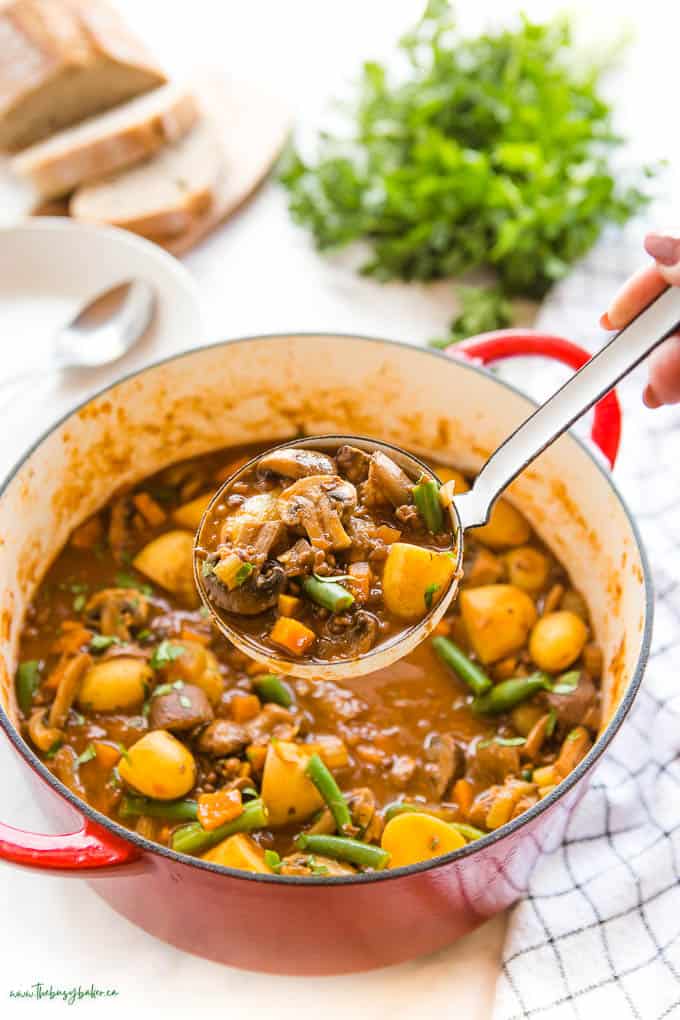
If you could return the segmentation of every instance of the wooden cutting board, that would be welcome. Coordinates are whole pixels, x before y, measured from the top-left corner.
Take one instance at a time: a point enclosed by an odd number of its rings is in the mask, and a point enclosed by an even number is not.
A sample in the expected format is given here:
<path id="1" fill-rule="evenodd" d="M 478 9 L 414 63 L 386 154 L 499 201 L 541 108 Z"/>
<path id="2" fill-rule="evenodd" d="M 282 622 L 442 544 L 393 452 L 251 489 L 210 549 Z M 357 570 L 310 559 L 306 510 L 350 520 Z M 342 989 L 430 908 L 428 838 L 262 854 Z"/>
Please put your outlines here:
<path id="1" fill-rule="evenodd" d="M 291 129 L 292 119 L 289 111 L 276 96 L 266 93 L 253 83 L 235 80 L 216 71 L 196 77 L 194 86 L 205 115 L 216 125 L 224 153 L 224 168 L 217 183 L 214 203 L 206 213 L 196 218 L 189 230 L 173 238 L 153 239 L 176 256 L 182 255 L 193 247 L 241 207 L 254 193 L 267 177 L 281 152 Z M 9 193 L 9 183 L 0 184 L 0 206 L 11 210 L 11 221 L 19 221 L 29 214 Z M 64 199 L 45 203 L 33 215 L 68 216 L 68 201 Z"/>

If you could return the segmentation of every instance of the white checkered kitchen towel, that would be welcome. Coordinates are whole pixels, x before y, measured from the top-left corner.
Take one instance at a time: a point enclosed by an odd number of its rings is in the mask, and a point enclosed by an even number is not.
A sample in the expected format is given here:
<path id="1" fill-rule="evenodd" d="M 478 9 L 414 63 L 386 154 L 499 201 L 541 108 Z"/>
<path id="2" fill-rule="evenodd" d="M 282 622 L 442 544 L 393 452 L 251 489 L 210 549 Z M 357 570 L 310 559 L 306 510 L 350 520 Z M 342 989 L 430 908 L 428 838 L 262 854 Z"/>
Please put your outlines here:
<path id="1" fill-rule="evenodd" d="M 497 990 L 494 1019 L 609 1020 L 680 1018 L 680 669 L 680 409 L 647 412 L 640 404 L 644 371 L 640 370 L 619 389 L 624 407 L 624 437 L 616 479 L 639 524 L 651 565 L 657 597 L 652 653 L 634 709 L 604 759 L 589 790 L 572 817 L 563 845 L 541 861 L 532 877 L 529 892 L 512 913 Z M 558 291 L 541 313 L 540 325 L 592 347 L 603 339 L 593 326 L 619 281 L 640 261 L 640 228 L 629 234 L 634 246 L 606 243 Z"/>

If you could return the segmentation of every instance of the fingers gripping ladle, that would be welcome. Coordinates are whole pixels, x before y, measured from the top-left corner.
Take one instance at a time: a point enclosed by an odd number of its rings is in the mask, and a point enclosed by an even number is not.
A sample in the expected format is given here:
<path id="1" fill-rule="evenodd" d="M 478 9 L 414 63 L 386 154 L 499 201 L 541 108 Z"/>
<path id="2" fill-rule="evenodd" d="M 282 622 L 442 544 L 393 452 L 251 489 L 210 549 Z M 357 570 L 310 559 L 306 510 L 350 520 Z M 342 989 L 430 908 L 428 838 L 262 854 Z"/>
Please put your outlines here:
<path id="1" fill-rule="evenodd" d="M 296 676 L 341 679 L 370 673 L 387 666 L 412 651 L 437 625 L 456 594 L 461 573 L 464 531 L 486 523 L 496 500 L 524 469 L 680 326 L 680 288 L 667 288 L 627 326 L 613 337 L 573 376 L 540 406 L 503 442 L 482 467 L 469 491 L 457 496 L 450 482 L 442 486 L 441 497 L 448 511 L 456 568 L 446 589 L 422 619 L 364 654 L 320 662 L 311 658 L 301 661 L 279 654 L 239 629 L 233 619 L 226 619 L 215 610 L 203 580 L 198 535 L 194 548 L 194 573 L 201 597 L 222 632 L 246 654 L 266 664 L 270 669 Z M 383 450 L 415 481 L 431 471 L 419 459 L 394 446 L 354 435 L 305 438 L 282 446 L 329 450 L 347 444 L 365 450 Z M 233 487 L 256 462 L 256 458 L 230 476 L 213 498 L 204 516 L 204 522 L 213 507 L 228 496 Z"/>

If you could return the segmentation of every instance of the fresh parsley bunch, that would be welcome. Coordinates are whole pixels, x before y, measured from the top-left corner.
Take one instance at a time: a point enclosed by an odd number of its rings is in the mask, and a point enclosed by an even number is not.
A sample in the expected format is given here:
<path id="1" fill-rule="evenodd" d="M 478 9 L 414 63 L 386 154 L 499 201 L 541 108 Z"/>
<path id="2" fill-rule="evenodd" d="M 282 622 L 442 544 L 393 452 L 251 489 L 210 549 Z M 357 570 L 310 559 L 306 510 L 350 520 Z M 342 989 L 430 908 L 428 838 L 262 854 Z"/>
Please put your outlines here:
<path id="1" fill-rule="evenodd" d="M 421 20 L 399 43 L 409 65 L 407 74 L 393 80 L 387 69 L 376 63 L 365 63 L 355 103 L 349 109 L 349 131 L 341 136 L 321 135 L 314 160 L 306 161 L 292 149 L 283 163 L 280 177 L 288 192 L 292 218 L 312 231 L 318 249 L 335 249 L 361 239 L 373 250 L 361 272 L 381 279 L 427 280 L 456 276 L 481 267 L 493 268 L 499 287 L 482 314 L 488 329 L 494 326 L 493 308 L 499 309 L 499 322 L 507 318 L 507 296 L 541 297 L 596 240 L 607 223 L 623 223 L 649 200 L 639 184 L 620 184 L 611 167 L 611 155 L 623 142 L 612 130 L 611 110 L 599 91 L 604 67 L 575 61 L 570 24 L 565 18 L 538 25 L 523 17 L 516 26 L 469 38 L 460 35 L 447 0 L 430 0 Z"/>

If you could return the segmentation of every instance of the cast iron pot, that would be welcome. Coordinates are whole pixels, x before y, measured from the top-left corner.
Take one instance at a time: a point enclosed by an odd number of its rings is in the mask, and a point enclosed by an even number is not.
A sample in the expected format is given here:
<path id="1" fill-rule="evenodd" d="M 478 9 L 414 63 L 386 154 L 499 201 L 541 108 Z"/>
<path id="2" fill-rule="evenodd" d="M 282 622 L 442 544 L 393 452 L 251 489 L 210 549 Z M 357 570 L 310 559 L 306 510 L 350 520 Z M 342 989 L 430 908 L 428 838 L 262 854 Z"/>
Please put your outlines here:
<path id="1" fill-rule="evenodd" d="M 120 913 L 153 934 L 189 952 L 240 967 L 276 973 L 329 974 L 381 967 L 441 948 L 519 899 L 539 855 L 559 845 L 571 811 L 586 789 L 595 766 L 631 708 L 648 654 L 652 608 L 650 578 L 637 530 L 603 463 L 615 461 L 621 419 L 615 394 L 610 394 L 596 410 L 593 438 L 605 455 L 593 454 L 571 434 L 562 438 L 514 483 L 509 495 L 571 572 L 574 583 L 586 595 L 605 661 L 605 722 L 595 747 L 558 789 L 519 818 L 462 849 L 427 864 L 346 878 L 280 878 L 239 872 L 176 853 L 128 831 L 80 801 L 49 772 L 18 733 L 12 680 L 24 610 L 43 574 L 76 525 L 106 502 L 115 487 L 138 480 L 174 461 L 226 445 L 310 433 L 351 432 L 379 437 L 474 472 L 533 406 L 529 399 L 481 368 L 478 363 L 513 355 L 551 355 L 577 368 L 588 355 L 565 340 L 533 333 L 506 331 L 475 339 L 456 349 L 457 356 L 356 336 L 279 335 L 225 343 L 191 351 L 146 369 L 103 391 L 53 427 L 22 459 L 0 490 L 0 724 L 33 778 L 45 812 L 60 823 L 63 835 L 40 835 L 0 824 L 0 858 L 28 867 L 80 874 Z"/>

